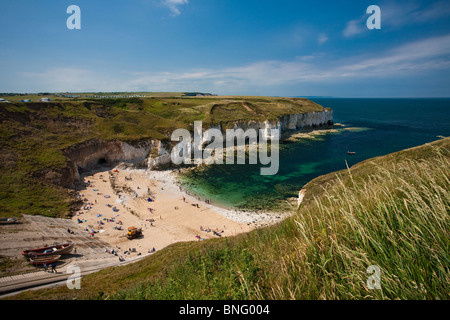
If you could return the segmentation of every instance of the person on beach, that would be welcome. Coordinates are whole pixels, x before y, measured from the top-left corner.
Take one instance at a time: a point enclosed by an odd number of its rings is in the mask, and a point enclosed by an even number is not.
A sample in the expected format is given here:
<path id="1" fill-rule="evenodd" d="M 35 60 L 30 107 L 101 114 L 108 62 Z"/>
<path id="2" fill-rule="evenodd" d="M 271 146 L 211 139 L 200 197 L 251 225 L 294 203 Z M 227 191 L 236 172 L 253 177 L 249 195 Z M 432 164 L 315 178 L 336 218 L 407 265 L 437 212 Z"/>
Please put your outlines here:
<path id="1" fill-rule="evenodd" d="M 53 270 L 56 274 L 57 272 L 56 267 L 56 263 L 55 262 L 51 264 L 51 271 L 53 274 Z"/>

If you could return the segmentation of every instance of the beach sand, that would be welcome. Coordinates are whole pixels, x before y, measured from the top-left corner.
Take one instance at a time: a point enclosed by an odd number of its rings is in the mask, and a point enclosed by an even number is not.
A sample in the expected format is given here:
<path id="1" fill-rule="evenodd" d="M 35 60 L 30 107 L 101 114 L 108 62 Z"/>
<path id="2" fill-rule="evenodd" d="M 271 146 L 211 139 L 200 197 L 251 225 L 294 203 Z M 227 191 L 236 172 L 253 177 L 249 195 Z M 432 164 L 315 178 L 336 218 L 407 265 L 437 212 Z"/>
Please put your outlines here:
<path id="1" fill-rule="evenodd" d="M 113 169 L 85 173 L 80 176 L 86 186 L 78 190 L 79 197 L 84 201 L 83 208 L 71 218 L 75 221 L 81 220 L 80 226 L 86 227 L 87 233 L 95 232 L 92 236 L 97 237 L 106 242 L 121 255 L 126 251 L 137 251 L 127 255 L 131 257 L 138 254 L 145 255 L 151 253 L 153 249 L 160 250 L 172 243 L 186 241 L 199 241 L 214 238 L 231 236 L 250 231 L 256 228 L 277 222 L 283 218 L 279 214 L 242 212 L 216 207 L 188 194 L 178 186 L 174 171 L 152 171 L 141 169 L 121 169 L 117 167 Z M 143 236 L 132 240 L 126 239 L 127 229 L 132 226 L 142 229 Z M 119 226 L 123 230 L 116 230 Z"/>

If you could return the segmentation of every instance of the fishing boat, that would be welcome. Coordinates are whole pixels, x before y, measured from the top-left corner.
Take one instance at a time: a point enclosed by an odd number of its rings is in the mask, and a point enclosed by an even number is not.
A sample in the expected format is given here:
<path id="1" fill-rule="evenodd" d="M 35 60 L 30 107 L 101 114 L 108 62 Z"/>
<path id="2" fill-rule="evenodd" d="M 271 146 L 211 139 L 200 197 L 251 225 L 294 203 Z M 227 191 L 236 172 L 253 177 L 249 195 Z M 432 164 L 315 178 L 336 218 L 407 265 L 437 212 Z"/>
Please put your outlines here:
<path id="1" fill-rule="evenodd" d="M 57 261 L 61 258 L 61 255 L 53 255 L 51 256 L 43 257 L 29 258 L 29 262 L 34 265 L 52 264 L 53 263 Z"/>
<path id="2" fill-rule="evenodd" d="M 26 250 L 23 251 L 22 254 L 27 257 L 41 257 L 54 255 L 58 255 L 69 254 L 72 250 L 74 246 L 74 243 L 70 242 L 68 243 L 60 244 L 52 246 L 34 249 Z"/>
<path id="3" fill-rule="evenodd" d="M 347 151 L 347 154 L 350 155 L 355 155 L 356 153 L 357 152 Z"/>

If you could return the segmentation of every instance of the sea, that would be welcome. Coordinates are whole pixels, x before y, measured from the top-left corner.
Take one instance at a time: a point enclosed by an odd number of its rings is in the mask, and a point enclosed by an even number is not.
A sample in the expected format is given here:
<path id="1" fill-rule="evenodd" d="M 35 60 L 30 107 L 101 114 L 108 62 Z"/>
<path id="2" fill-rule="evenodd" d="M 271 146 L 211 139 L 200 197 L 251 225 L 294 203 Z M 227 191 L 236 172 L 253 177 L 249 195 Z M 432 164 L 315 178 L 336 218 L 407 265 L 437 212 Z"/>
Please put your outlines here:
<path id="1" fill-rule="evenodd" d="M 203 199 L 208 199 L 213 203 L 224 207 L 246 209 L 270 207 L 274 202 L 291 197 L 297 197 L 300 189 L 311 180 L 321 175 L 340 170 L 364 160 L 437 140 L 441 136 L 450 136 L 450 98 L 309 98 L 315 102 L 332 110 L 336 130 L 310 139 L 303 139 L 294 143 L 284 143 L 280 146 L 279 169 L 277 175 L 265 176 L 260 174 L 260 165 L 247 164 L 221 165 L 211 165 L 205 169 L 192 171 L 181 179 L 184 188 Z M 356 153 L 349 156 L 348 151 Z"/>

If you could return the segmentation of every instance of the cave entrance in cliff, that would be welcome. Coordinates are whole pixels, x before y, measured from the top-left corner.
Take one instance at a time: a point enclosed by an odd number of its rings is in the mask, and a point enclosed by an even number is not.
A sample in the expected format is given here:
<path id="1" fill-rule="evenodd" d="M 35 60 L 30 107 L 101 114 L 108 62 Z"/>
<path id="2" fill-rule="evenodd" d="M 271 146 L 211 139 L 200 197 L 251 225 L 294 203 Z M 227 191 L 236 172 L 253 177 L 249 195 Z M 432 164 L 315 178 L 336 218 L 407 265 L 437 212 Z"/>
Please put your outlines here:
<path id="1" fill-rule="evenodd" d="M 100 165 L 104 165 L 107 164 L 107 160 L 105 158 L 101 158 L 98 160 L 98 164 Z"/>

